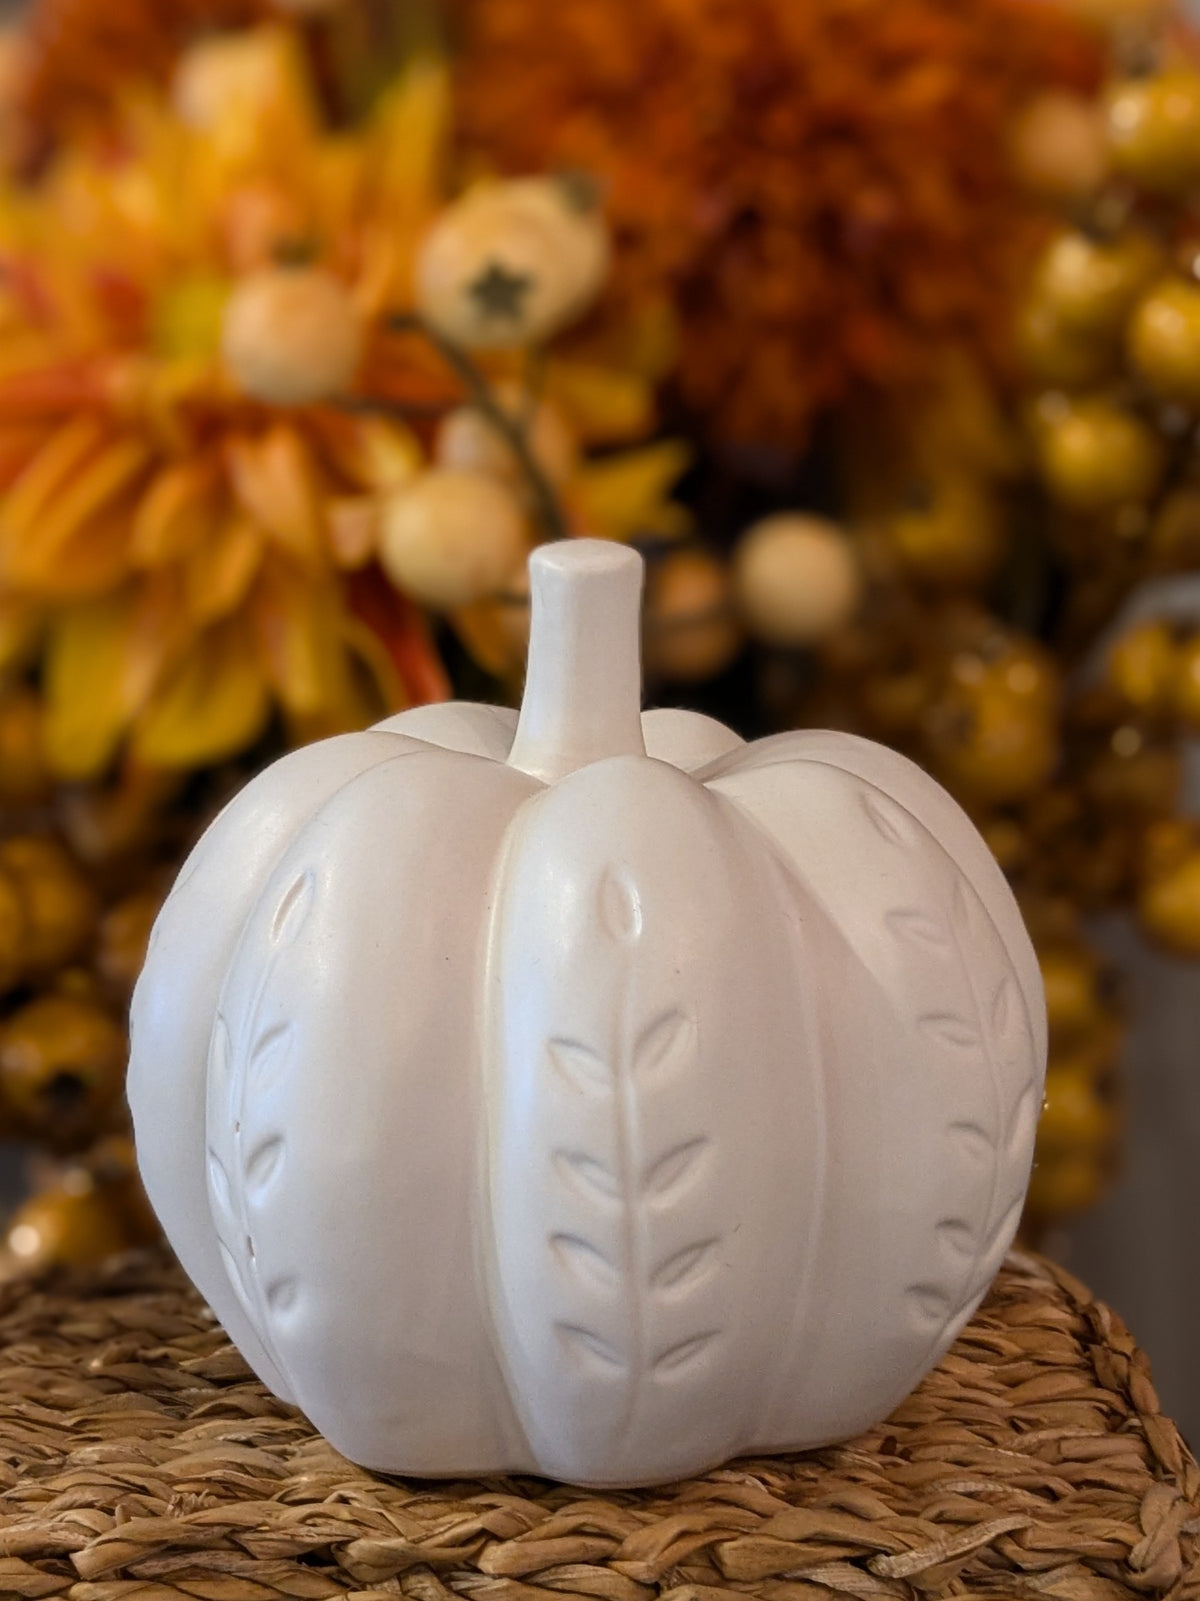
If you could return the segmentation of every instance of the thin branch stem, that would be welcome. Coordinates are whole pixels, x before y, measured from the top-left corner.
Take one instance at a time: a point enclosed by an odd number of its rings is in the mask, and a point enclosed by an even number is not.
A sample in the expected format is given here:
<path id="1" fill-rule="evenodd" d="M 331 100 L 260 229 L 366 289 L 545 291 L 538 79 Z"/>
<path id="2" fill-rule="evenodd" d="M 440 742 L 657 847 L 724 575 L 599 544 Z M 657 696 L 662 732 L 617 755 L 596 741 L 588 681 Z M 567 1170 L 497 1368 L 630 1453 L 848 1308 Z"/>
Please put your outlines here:
<path id="1" fill-rule="evenodd" d="M 427 340 L 461 381 L 475 407 L 485 416 L 511 449 L 532 497 L 535 514 L 548 538 L 555 540 L 567 537 L 569 530 L 556 491 L 537 460 L 523 426 L 498 402 L 490 384 L 467 354 L 415 314 L 403 314 L 389 318 L 389 326 L 399 332 L 418 332 Z M 388 402 L 378 403 L 381 410 L 388 409 Z"/>
<path id="2" fill-rule="evenodd" d="M 349 395 L 339 399 L 336 404 L 343 412 L 371 415 L 385 414 L 399 420 L 415 420 L 436 419 L 445 415 L 446 405 L 440 402 L 408 402 L 365 395 Z"/>

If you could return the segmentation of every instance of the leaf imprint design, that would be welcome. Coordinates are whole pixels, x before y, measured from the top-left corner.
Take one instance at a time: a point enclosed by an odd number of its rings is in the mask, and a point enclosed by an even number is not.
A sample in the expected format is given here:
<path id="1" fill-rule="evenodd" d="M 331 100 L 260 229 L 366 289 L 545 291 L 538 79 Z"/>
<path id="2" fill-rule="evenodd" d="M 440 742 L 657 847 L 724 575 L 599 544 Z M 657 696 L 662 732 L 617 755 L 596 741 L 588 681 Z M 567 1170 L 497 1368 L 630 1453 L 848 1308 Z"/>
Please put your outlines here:
<path id="1" fill-rule="evenodd" d="M 715 1253 L 719 1242 L 715 1237 L 689 1246 L 671 1256 L 652 1273 L 651 1283 L 657 1290 L 689 1292 L 715 1268 Z"/>
<path id="2" fill-rule="evenodd" d="M 282 1135 L 274 1134 L 263 1140 L 248 1158 L 245 1170 L 245 1179 L 247 1190 L 254 1199 L 260 1197 L 278 1174 L 283 1162 L 285 1143 Z"/>
<path id="3" fill-rule="evenodd" d="M 287 1057 L 292 1027 L 289 1022 L 281 1022 L 267 1028 L 256 1039 L 252 1048 L 247 1068 L 247 1081 L 261 1092 L 277 1074 Z"/>
<path id="4" fill-rule="evenodd" d="M 609 1066 L 601 1056 L 580 1042 L 563 1038 L 549 1040 L 547 1048 L 550 1060 L 559 1075 L 572 1089 L 586 1093 L 598 1090 L 611 1091 L 613 1084 Z"/>
<path id="5" fill-rule="evenodd" d="M 604 1289 L 614 1287 L 619 1281 L 619 1273 L 614 1265 L 599 1248 L 580 1236 L 562 1233 L 550 1236 L 550 1247 L 561 1266 L 582 1281 Z"/>
<path id="6" fill-rule="evenodd" d="M 561 1323 L 556 1324 L 557 1333 L 571 1354 L 582 1366 L 594 1368 L 598 1366 L 613 1372 L 623 1371 L 628 1366 L 620 1352 L 611 1344 L 593 1332 L 576 1325 Z"/>
<path id="7" fill-rule="evenodd" d="M 998 986 L 992 1000 L 991 1009 L 992 1029 L 999 1035 L 1006 1033 L 1012 1020 L 1017 1013 L 1015 985 L 1010 978 L 1004 977 Z"/>
<path id="8" fill-rule="evenodd" d="M 231 1206 L 231 1195 L 228 1175 L 217 1153 L 210 1147 L 208 1154 L 209 1186 L 213 1199 L 223 1212 L 229 1213 Z"/>
<path id="9" fill-rule="evenodd" d="M 692 1180 L 698 1163 L 710 1141 L 702 1136 L 685 1142 L 673 1148 L 657 1159 L 648 1167 L 643 1179 L 643 1190 L 645 1194 L 661 1200 L 678 1191 L 683 1184 Z"/>
<path id="10" fill-rule="evenodd" d="M 921 1016 L 918 1020 L 918 1027 L 941 1041 L 962 1049 L 975 1048 L 981 1043 L 978 1031 L 967 1019 L 948 1013 L 932 1013 Z"/>
<path id="11" fill-rule="evenodd" d="M 903 808 L 889 798 L 870 790 L 863 790 L 861 794 L 862 806 L 868 818 L 882 838 L 893 845 L 908 845 L 914 839 L 912 820 Z"/>
<path id="12" fill-rule="evenodd" d="M 218 1249 L 229 1281 L 243 1309 L 252 1321 L 256 1317 L 241 1263 L 222 1239 L 218 1238 Z"/>
<path id="13" fill-rule="evenodd" d="M 890 928 L 902 938 L 910 938 L 933 947 L 947 948 L 950 944 L 946 929 L 934 919 L 919 909 L 899 907 L 888 912 L 885 919 Z"/>
<path id="14" fill-rule="evenodd" d="M 267 1287 L 266 1294 L 267 1303 L 273 1313 L 284 1314 L 291 1310 L 296 1303 L 299 1287 L 296 1277 L 288 1276 L 277 1279 Z"/>
<path id="15" fill-rule="evenodd" d="M 655 1358 L 653 1364 L 653 1372 L 659 1377 L 678 1374 L 684 1369 L 696 1363 L 709 1349 L 719 1337 L 719 1331 L 707 1331 L 673 1345 Z"/>
<path id="16" fill-rule="evenodd" d="M 952 898 L 953 911 L 956 921 L 969 935 L 974 921 L 974 907 L 965 878 L 960 874 L 955 877 Z"/>
<path id="17" fill-rule="evenodd" d="M 905 1293 L 907 1300 L 922 1322 L 940 1325 L 944 1323 L 951 1311 L 950 1297 L 940 1287 L 929 1285 L 915 1285 L 908 1288 Z"/>
<path id="18" fill-rule="evenodd" d="M 975 1249 L 975 1235 L 969 1224 L 960 1219 L 947 1218 L 937 1222 L 935 1233 L 939 1241 L 951 1255 L 965 1258 L 972 1255 Z"/>
<path id="19" fill-rule="evenodd" d="M 277 946 L 289 943 L 297 936 L 309 912 L 314 894 L 314 884 L 312 872 L 306 870 L 291 885 L 283 896 L 272 920 L 269 936 L 272 943 Z"/>
<path id="20" fill-rule="evenodd" d="M 640 893 L 629 869 L 622 865 L 612 865 L 607 868 L 601 878 L 598 897 L 601 924 L 610 937 L 627 944 L 637 942 L 643 931 L 643 911 Z"/>
<path id="21" fill-rule="evenodd" d="M 209 1062 L 209 1072 L 224 1088 L 228 1085 L 230 1069 L 230 1039 L 228 1025 L 223 1015 L 218 1013 L 215 1019 L 210 1043 Z"/>
<path id="22" fill-rule="evenodd" d="M 559 1150 L 553 1153 L 553 1160 L 561 1175 L 586 1195 L 603 1197 L 607 1200 L 620 1199 L 620 1185 L 616 1174 L 603 1163 L 585 1153 Z"/>
<path id="23" fill-rule="evenodd" d="M 663 1073 L 670 1069 L 683 1068 L 692 1056 L 694 1026 L 691 1018 L 681 1010 L 673 1008 L 657 1017 L 643 1030 L 634 1048 L 633 1071 L 640 1076 Z"/>
<path id="24" fill-rule="evenodd" d="M 950 1134 L 973 1163 L 983 1163 L 989 1161 L 994 1153 L 995 1141 L 982 1126 L 971 1122 L 954 1122 L 950 1128 Z"/>

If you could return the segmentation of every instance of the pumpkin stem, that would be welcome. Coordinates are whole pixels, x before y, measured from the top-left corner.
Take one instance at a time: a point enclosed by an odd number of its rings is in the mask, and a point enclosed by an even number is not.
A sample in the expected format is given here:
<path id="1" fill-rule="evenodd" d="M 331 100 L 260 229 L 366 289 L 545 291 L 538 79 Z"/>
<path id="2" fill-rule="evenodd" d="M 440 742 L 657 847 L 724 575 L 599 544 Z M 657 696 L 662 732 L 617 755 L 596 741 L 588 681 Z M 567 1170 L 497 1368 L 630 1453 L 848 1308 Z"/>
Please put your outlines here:
<path id="1" fill-rule="evenodd" d="M 530 556 L 531 628 L 525 691 L 509 764 L 549 783 L 602 758 L 625 754 L 645 755 L 640 713 L 641 699 L 640 627 L 643 560 L 634 550 L 610 541 L 574 538 L 541 546 Z"/>

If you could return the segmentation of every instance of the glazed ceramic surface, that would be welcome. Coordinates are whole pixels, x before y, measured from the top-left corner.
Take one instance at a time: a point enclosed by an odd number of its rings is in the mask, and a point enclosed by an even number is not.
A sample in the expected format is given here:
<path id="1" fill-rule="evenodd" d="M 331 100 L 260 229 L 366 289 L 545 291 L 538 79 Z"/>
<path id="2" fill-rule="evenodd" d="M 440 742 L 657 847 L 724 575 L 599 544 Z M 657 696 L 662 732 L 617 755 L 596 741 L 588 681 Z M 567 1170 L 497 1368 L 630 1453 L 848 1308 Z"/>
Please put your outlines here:
<path id="1" fill-rule="evenodd" d="M 247 787 L 203 836 L 161 913 L 135 998 L 129 1091 L 144 1182 L 178 1255 L 254 1369 L 354 1460 L 377 1469 L 436 1475 L 525 1470 L 595 1485 L 665 1481 L 744 1452 L 806 1447 L 847 1436 L 884 1417 L 946 1349 L 989 1285 L 1017 1226 L 1041 1100 L 1046 1031 L 1038 968 L 1012 896 L 983 842 L 953 800 L 905 758 L 849 735 L 799 731 L 748 745 L 716 722 L 687 712 L 639 712 L 640 558 L 622 547 L 583 539 L 541 548 L 532 559 L 534 627 L 523 711 L 464 704 L 425 707 L 286 756 Z"/>

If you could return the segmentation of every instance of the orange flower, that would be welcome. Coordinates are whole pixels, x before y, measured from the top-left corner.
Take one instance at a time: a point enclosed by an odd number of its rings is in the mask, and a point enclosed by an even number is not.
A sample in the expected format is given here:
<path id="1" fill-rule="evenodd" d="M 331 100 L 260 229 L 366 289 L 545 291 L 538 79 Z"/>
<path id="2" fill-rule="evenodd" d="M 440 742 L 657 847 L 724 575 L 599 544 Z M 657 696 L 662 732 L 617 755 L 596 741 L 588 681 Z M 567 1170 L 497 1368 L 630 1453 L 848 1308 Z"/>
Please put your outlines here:
<path id="1" fill-rule="evenodd" d="M 58 773 L 81 779 L 101 772 L 125 738 L 148 765 L 196 766 L 251 743 L 277 706 L 297 737 L 353 726 L 415 694 L 446 689 L 434 660 L 406 686 L 389 651 L 354 612 L 344 575 L 371 562 L 371 543 L 347 537 L 363 507 L 413 474 L 422 460 L 421 442 L 402 424 L 319 405 L 273 408 L 251 401 L 231 382 L 218 351 L 223 307 L 235 279 L 297 233 L 350 285 L 365 322 L 402 295 L 415 241 L 439 205 L 445 91 L 439 70 L 419 67 L 380 104 L 371 125 L 355 138 L 332 137 L 321 127 L 291 35 L 273 30 L 238 38 L 238 71 L 214 77 L 200 127 L 188 127 L 161 101 L 129 103 L 117 151 L 70 146 L 36 187 L 0 194 L 0 252 L 6 269 L 0 320 L 0 609 L 41 615 L 50 754 Z M 431 356 L 388 354 L 393 399 L 451 402 L 457 392 Z M 410 633 L 424 626 L 414 611 L 403 619 Z M 260 96 L 249 118 L 243 96 Z"/>
<path id="2" fill-rule="evenodd" d="M 375 561 L 382 504 L 414 480 L 437 445 L 436 422 L 464 397 L 459 379 L 427 339 L 387 332 L 388 313 L 411 308 L 415 253 L 442 201 L 447 94 L 442 69 L 419 62 L 382 98 L 361 130 L 331 134 L 317 111 L 295 35 L 280 27 L 206 41 L 183 61 L 173 107 L 158 97 L 126 100 L 116 139 L 68 144 L 36 185 L 0 190 L 0 669 L 41 649 L 50 757 L 59 775 L 83 780 L 101 773 L 123 747 L 148 766 L 198 767 L 247 747 L 277 712 L 296 740 L 361 725 L 390 708 L 449 692 L 420 610 L 388 591 Z M 575 459 L 562 491 L 572 526 L 621 537 L 640 528 L 679 526 L 663 497 L 682 463 L 657 447 L 590 466 Z M 651 421 L 648 380 L 592 360 L 548 355 L 544 390 L 579 443 L 633 434 Z M 372 415 L 336 404 L 340 388 L 415 418 Z M 299 253 L 314 263 L 294 276 L 270 263 Z M 499 355 L 494 377 L 519 373 L 522 354 Z M 299 317 L 333 317 L 332 343 Z"/>
<path id="3" fill-rule="evenodd" d="M 1049 5 L 1008 0 L 574 0 L 456 0 L 466 53 L 457 76 L 459 121 L 476 160 L 506 169 L 576 165 L 607 178 L 619 247 L 618 296 L 628 305 L 666 294 L 680 309 L 683 327 L 678 382 L 686 401 L 722 434 L 799 448 L 815 413 L 842 400 L 856 385 L 902 387 L 923 375 L 930 347 L 964 339 L 995 354 L 1006 338 L 1005 307 L 1039 219 L 1009 173 L 1005 129 L 1013 109 L 1045 83 L 1090 81 L 1095 45 Z"/>

